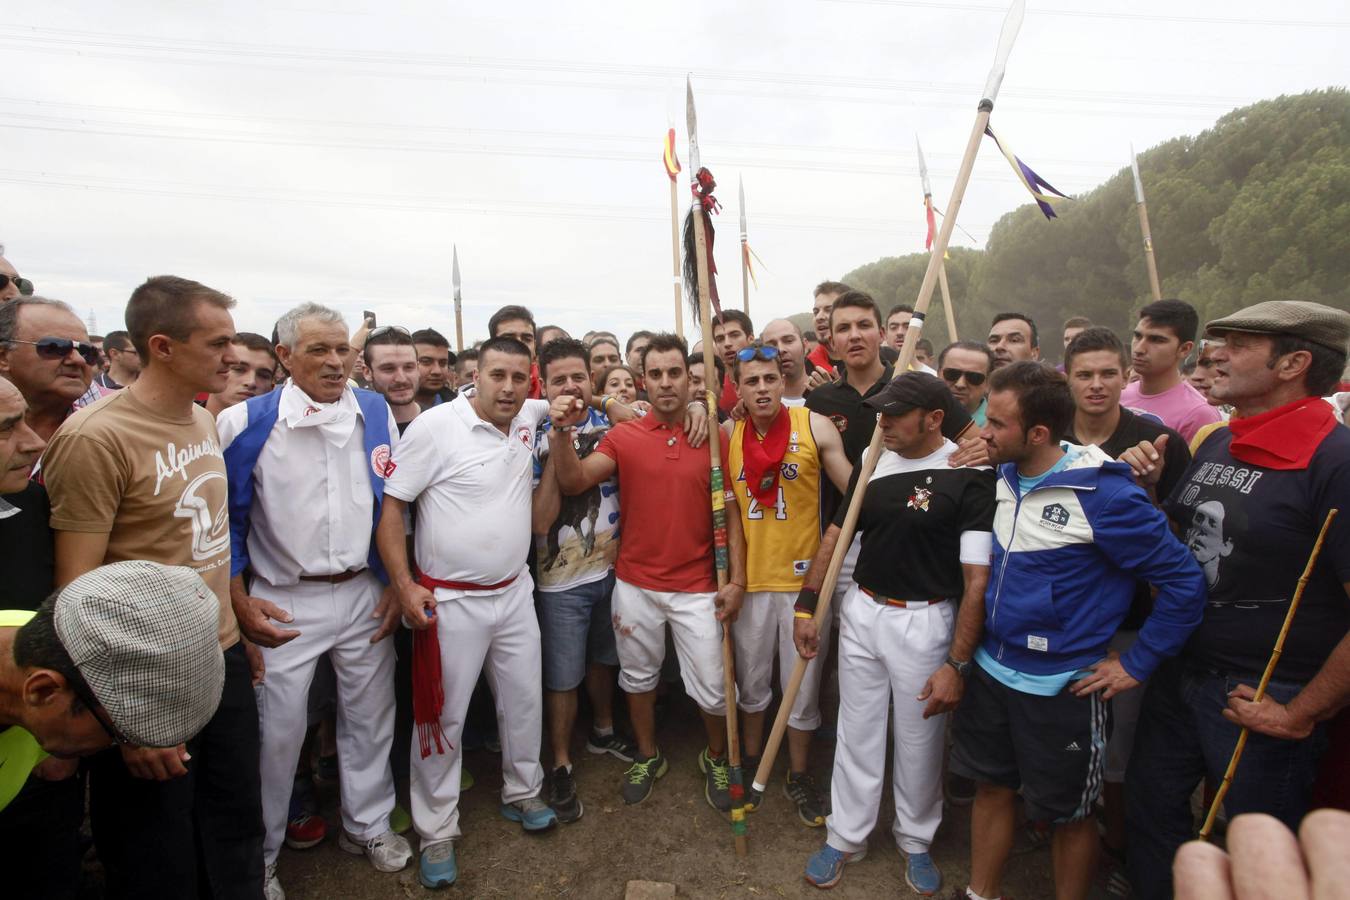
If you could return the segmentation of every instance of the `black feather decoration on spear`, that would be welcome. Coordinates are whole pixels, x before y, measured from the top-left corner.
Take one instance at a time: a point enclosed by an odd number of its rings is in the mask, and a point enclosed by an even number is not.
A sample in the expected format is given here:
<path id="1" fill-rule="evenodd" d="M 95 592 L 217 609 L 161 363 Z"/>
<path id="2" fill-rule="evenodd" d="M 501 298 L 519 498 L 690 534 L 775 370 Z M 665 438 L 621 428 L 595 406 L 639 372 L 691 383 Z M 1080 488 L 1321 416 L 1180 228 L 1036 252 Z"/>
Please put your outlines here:
<path id="1" fill-rule="evenodd" d="M 698 204 L 696 209 L 692 207 L 684 222 L 683 231 L 684 256 L 683 261 L 684 283 L 692 317 L 696 323 L 699 317 L 699 283 L 695 232 L 693 215 L 703 215 L 707 246 L 707 268 L 709 280 L 709 293 L 715 314 L 720 316 L 721 312 L 716 282 L 716 269 L 713 251 L 714 231 L 711 215 L 720 212 L 721 205 L 713 195 L 716 184 L 711 172 L 705 167 L 698 169 L 691 190 Z"/>

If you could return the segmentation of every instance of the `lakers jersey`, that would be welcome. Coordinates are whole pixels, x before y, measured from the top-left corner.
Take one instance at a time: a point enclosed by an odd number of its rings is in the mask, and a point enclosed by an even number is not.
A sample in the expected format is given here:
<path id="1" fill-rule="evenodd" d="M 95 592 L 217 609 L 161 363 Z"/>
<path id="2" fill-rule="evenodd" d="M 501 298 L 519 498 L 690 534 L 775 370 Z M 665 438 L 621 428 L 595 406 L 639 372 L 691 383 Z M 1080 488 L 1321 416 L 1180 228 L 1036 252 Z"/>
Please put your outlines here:
<path id="1" fill-rule="evenodd" d="M 727 457 L 729 473 L 734 473 L 731 488 L 739 510 L 747 548 L 747 592 L 770 591 L 794 592 L 800 589 L 805 574 L 819 546 L 820 534 L 820 457 L 810 427 L 810 411 L 804 407 L 786 408 L 790 430 L 788 446 L 780 467 L 776 498 L 772 505 L 761 504 L 749 491 L 745 480 L 742 444 L 746 428 L 754 428 L 749 418 L 736 422 L 729 443 Z"/>

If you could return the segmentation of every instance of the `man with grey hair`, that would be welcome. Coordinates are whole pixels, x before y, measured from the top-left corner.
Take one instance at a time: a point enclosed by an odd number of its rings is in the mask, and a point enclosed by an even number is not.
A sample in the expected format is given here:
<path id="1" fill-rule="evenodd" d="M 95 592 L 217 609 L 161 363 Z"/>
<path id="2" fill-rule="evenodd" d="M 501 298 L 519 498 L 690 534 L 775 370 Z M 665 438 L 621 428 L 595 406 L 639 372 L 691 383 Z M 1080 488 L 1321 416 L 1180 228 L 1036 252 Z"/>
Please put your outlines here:
<path id="1" fill-rule="evenodd" d="M 285 835 L 293 778 L 305 735 L 308 694 L 320 656 L 328 656 L 336 675 L 339 710 L 337 733 L 343 828 L 338 845 L 349 853 L 364 854 L 378 871 L 396 872 L 411 860 L 410 844 L 389 827 L 396 796 L 389 757 L 394 735 L 394 646 L 385 639 L 397 625 L 398 611 L 373 541 L 398 432 L 393 414 L 381 394 L 349 387 L 346 374 L 355 351 L 339 312 L 308 302 L 285 313 L 277 324 L 279 359 L 292 376 L 284 387 L 225 409 L 217 421 L 230 484 L 231 590 L 235 605 L 258 611 L 266 676 L 261 686 L 261 770 L 267 898 L 283 898 L 275 866 Z"/>
<path id="2" fill-rule="evenodd" d="M 92 383 L 94 371 L 100 360 L 99 350 L 89 341 L 85 325 L 65 302 L 39 297 L 19 297 L 0 305 L 0 374 L 19 388 L 28 404 L 27 422 L 45 440 L 49 440 L 58 428 L 75 409 L 101 398 L 104 392 Z"/>
<path id="3" fill-rule="evenodd" d="M 5 246 L 0 243 L 0 303 L 7 302 L 19 297 L 32 295 L 34 290 L 32 283 L 21 277 L 13 265 L 5 256 Z"/>

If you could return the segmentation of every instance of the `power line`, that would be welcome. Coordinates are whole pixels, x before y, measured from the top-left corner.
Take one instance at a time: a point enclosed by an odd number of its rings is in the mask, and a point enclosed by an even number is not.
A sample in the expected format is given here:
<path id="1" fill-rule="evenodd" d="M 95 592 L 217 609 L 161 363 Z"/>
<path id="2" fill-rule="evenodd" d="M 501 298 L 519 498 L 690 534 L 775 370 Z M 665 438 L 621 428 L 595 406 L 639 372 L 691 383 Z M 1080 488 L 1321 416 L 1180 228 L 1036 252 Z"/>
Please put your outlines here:
<path id="1" fill-rule="evenodd" d="M 1241 17 L 1191 16 L 1079 9 L 1057 9 L 1033 8 L 1027 10 L 1028 15 L 1037 16 L 1167 22 L 1172 23 L 1241 26 L 1275 27 L 1338 28 L 1350 27 L 1350 20 L 1311 20 L 1265 19 Z M 982 4 L 939 2 L 932 0 L 823 0 L 826 2 L 896 7 L 933 9 L 944 11 L 959 10 L 1005 14 L 1008 7 Z"/>

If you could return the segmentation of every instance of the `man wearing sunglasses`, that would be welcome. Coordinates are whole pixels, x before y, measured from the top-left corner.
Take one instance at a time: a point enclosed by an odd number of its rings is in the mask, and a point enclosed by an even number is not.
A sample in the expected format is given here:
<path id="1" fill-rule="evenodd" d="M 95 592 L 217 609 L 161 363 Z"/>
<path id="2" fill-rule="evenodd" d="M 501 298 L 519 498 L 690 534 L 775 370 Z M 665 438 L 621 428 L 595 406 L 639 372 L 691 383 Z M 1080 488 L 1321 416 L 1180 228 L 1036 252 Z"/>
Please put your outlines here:
<path id="1" fill-rule="evenodd" d="M 28 404 L 28 423 L 45 440 L 49 440 L 75 408 L 97 399 L 104 391 L 91 387 L 94 369 L 100 362 L 99 350 L 89 342 L 86 328 L 71 308 L 61 301 L 35 297 L 21 297 L 0 305 L 0 373 L 19 388 Z"/>
<path id="2" fill-rule="evenodd" d="M 989 376 L 993 367 L 993 354 L 986 346 L 974 341 L 958 341 L 947 346 L 938 357 L 938 372 L 953 394 L 980 428 L 984 425 Z"/>
<path id="3" fill-rule="evenodd" d="M 20 277 L 16 269 L 4 256 L 5 249 L 4 245 L 0 245 L 0 303 L 7 302 L 22 296 L 31 296 L 34 291 L 32 282 Z"/>

